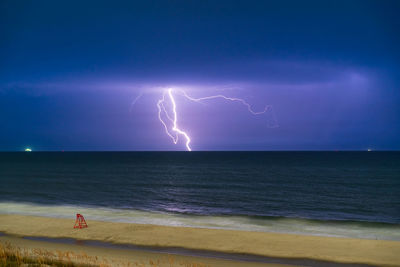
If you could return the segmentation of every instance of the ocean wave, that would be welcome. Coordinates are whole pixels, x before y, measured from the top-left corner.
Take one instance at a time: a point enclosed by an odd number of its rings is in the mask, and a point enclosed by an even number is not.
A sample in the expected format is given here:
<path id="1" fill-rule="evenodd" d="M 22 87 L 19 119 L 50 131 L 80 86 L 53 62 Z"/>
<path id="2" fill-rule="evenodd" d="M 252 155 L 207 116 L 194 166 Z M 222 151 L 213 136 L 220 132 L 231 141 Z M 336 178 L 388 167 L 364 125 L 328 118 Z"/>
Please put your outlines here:
<path id="1" fill-rule="evenodd" d="M 299 218 L 260 216 L 232 215 L 193 215 L 187 214 L 167 213 L 127 209 L 119 209 L 100 207 L 61 205 L 43 205 L 30 203 L 0 202 L 0 214 L 11 214 L 66 218 L 74 219 L 77 212 L 83 214 L 88 221 L 92 220 L 129 223 L 162 225 L 168 226 L 192 227 L 237 230 L 300 234 L 325 236 L 357 238 L 387 240 L 400 240 L 400 224 L 394 224 L 377 222 L 334 220 L 320 220 Z"/>

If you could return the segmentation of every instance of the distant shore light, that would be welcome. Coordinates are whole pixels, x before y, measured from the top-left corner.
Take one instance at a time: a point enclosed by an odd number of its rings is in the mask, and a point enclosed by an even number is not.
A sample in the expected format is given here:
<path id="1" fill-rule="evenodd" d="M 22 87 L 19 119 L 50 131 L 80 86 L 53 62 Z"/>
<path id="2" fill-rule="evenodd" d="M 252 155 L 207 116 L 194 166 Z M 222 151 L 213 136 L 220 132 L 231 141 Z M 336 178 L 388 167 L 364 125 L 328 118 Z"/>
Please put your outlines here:
<path id="1" fill-rule="evenodd" d="M 31 152 L 33 150 L 30 148 L 25 148 L 25 152 Z"/>

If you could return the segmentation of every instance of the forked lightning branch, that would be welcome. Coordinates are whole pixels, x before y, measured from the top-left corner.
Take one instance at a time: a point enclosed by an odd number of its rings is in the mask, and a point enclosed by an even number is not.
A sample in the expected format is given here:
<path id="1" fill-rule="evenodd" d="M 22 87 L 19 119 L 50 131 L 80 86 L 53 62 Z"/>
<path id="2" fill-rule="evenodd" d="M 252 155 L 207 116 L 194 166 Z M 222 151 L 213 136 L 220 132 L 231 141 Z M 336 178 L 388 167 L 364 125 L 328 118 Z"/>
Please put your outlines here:
<path id="1" fill-rule="evenodd" d="M 272 108 L 267 106 L 261 111 L 257 112 L 252 109 L 251 105 L 244 100 L 240 98 L 233 98 L 222 95 L 216 95 L 208 96 L 200 98 L 194 98 L 189 96 L 185 91 L 181 90 L 175 90 L 170 88 L 164 91 L 163 90 L 162 98 L 158 100 L 157 104 L 158 110 L 158 119 L 162 124 L 165 130 L 165 132 L 172 140 L 174 144 L 177 144 L 180 136 L 184 138 L 186 148 L 189 152 L 192 150 L 190 145 L 191 139 L 187 132 L 180 128 L 179 123 L 179 107 L 177 106 L 177 102 L 174 96 L 175 95 L 179 94 L 189 100 L 195 102 L 200 102 L 220 98 L 224 100 L 237 102 L 245 106 L 250 113 L 254 115 L 260 115 L 264 114 Z"/>

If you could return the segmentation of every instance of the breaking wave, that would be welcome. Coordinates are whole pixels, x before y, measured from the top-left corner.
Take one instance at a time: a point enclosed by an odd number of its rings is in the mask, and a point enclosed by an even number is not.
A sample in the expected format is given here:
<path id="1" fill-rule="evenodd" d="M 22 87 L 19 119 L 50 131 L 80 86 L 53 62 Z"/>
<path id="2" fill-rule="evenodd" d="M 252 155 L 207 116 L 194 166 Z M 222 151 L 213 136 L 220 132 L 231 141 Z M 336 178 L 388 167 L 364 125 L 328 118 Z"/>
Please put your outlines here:
<path id="1" fill-rule="evenodd" d="M 119 208 L 121 209 L 87 206 L 57 205 L 43 205 L 28 203 L 4 202 L 0 202 L 0 214 L 11 214 L 65 218 L 69 218 L 73 221 L 76 213 L 82 213 L 88 221 L 92 220 L 127 223 L 147 224 L 171 226 L 207 228 L 265 232 L 273 232 L 324 236 L 358 238 L 386 240 L 400 240 L 400 225 L 396 224 L 375 222 L 340 220 L 320 220 L 299 218 L 264 216 L 226 215 L 198 215 L 147 211 Z"/>

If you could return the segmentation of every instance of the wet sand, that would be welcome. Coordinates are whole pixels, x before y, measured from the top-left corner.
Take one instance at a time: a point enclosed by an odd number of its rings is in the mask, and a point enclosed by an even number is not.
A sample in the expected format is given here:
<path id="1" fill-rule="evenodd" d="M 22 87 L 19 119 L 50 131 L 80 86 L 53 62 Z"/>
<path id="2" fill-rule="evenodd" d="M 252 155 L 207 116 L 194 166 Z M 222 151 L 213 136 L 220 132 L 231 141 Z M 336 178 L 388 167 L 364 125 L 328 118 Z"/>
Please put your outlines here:
<path id="1" fill-rule="evenodd" d="M 71 238 L 79 240 L 94 240 L 119 244 L 130 244 L 142 246 L 163 247 L 173 247 L 197 250 L 203 250 L 228 253 L 238 253 L 280 258 L 321 260 L 340 263 L 367 264 L 381 266 L 400 266 L 400 242 L 396 241 L 358 239 L 285 234 L 211 229 L 132 224 L 92 221 L 87 217 L 89 227 L 85 229 L 73 229 L 74 220 L 42 217 L 11 215 L 0 215 L 0 231 L 9 234 L 21 236 L 31 236 L 57 238 Z M 215 262 L 210 266 L 254 266 L 247 262 L 234 262 L 241 265 L 232 265 L 233 261 L 228 264 Z M 250 263 L 256 266 L 266 266 L 266 263 Z M 24 242 L 44 242 L 23 239 Z M 142 252 L 137 253 L 143 255 L 150 252 Z M 67 246 L 73 246 L 66 244 L 57 244 Z M 94 252 L 94 256 L 101 251 Z M 193 260 L 198 262 L 196 256 Z M 220 259 L 208 259 L 212 260 L 222 260 Z"/>

